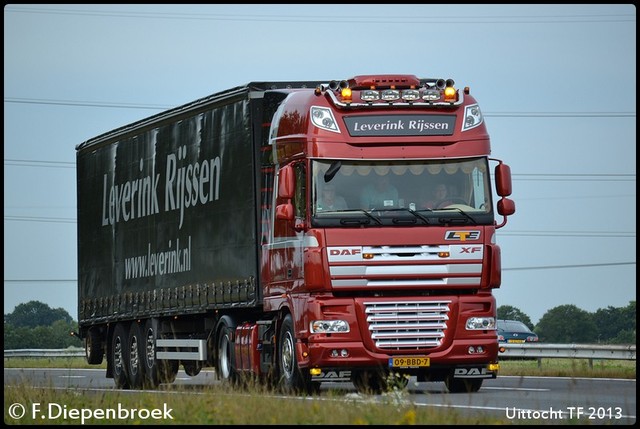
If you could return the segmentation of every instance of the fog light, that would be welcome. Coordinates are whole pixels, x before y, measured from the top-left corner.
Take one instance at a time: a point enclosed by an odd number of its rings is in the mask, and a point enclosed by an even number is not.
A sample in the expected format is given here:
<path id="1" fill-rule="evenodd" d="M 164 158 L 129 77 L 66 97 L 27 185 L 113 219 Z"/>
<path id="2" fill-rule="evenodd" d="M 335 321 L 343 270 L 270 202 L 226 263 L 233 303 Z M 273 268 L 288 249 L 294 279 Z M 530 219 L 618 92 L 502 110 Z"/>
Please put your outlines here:
<path id="1" fill-rule="evenodd" d="M 320 368 L 311 368 L 310 370 L 310 374 L 313 375 L 319 375 L 323 372 L 322 371 Z"/>
<path id="2" fill-rule="evenodd" d="M 336 358 L 339 355 L 337 350 L 333 349 L 335 350 L 331 350 L 330 357 Z"/>
<path id="3" fill-rule="evenodd" d="M 342 349 L 340 353 L 341 357 L 345 358 L 349 356 L 348 350 L 344 349 Z"/>

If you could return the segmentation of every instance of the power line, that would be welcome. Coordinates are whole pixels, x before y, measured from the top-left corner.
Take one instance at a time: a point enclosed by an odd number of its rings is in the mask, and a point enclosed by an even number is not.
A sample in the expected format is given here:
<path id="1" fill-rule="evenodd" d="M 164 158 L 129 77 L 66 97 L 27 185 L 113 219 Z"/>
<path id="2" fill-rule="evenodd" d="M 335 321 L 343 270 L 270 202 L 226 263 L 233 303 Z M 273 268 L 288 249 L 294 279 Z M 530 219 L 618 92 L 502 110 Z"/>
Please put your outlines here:
<path id="1" fill-rule="evenodd" d="M 176 107 L 167 105 L 148 105 L 136 103 L 112 102 L 81 101 L 67 100 L 43 99 L 36 99 L 13 97 L 4 98 L 4 102 L 9 103 L 56 105 L 78 106 L 87 107 L 120 108 L 140 109 L 151 110 L 164 110 Z M 565 117 L 588 118 L 636 117 L 636 112 L 626 112 L 621 112 L 483 112 L 483 116 L 488 117 L 527 117 L 531 118 L 542 117 Z"/>
<path id="2" fill-rule="evenodd" d="M 4 279 L 5 284 L 6 283 L 49 283 L 58 282 L 56 283 L 65 282 L 77 282 L 77 279 Z"/>
<path id="3" fill-rule="evenodd" d="M 518 178 L 522 178 L 522 180 L 527 180 L 527 177 L 532 177 L 528 180 L 543 180 L 576 179 L 580 181 L 585 180 L 613 179 L 624 180 L 636 180 L 636 174 L 608 173 L 513 173 L 511 177 Z M 18 166 L 45 167 L 52 167 L 75 168 L 76 162 L 34 160 L 22 159 L 4 159 L 4 164 Z"/>
<path id="4" fill-rule="evenodd" d="M 598 267 L 611 266 L 636 265 L 636 262 L 620 262 L 618 263 L 609 263 L 587 264 L 561 265 L 555 266 L 542 266 L 528 267 L 506 268 L 502 268 L 503 271 L 518 271 L 527 270 L 550 269 L 578 268 L 585 268 Z"/>
<path id="5" fill-rule="evenodd" d="M 76 166 L 75 162 L 51 161 L 30 160 L 12 159 L 4 159 L 4 165 L 16 166 L 39 167 L 65 168 L 75 168 Z"/>
<path id="6" fill-rule="evenodd" d="M 8 215 L 10 216 L 4 216 L 4 221 L 19 221 L 36 222 L 59 223 L 77 223 L 76 219 L 70 218 L 43 217 L 27 216 L 14 216 Z"/>
<path id="7" fill-rule="evenodd" d="M 92 107 L 115 108 L 141 109 L 150 110 L 165 110 L 176 106 L 158 105 L 149 105 L 118 102 L 103 102 L 85 101 L 63 100 L 40 99 L 18 98 L 13 98 L 4 98 L 4 102 L 9 103 L 31 104 L 48 105 L 60 105 L 71 106 Z"/>
<path id="8" fill-rule="evenodd" d="M 636 237 L 636 231 L 505 231 L 501 231 L 499 236 L 527 237 L 525 236 L 554 237 L 565 237 L 588 238 L 631 238 Z M 4 216 L 4 221 L 24 221 L 41 222 L 64 223 L 77 223 L 77 219 L 69 218 L 43 217 L 21 216 Z"/>
<path id="9" fill-rule="evenodd" d="M 613 262 L 611 263 L 578 264 L 571 265 L 541 266 L 506 268 L 502 268 L 503 271 L 517 271 L 528 270 L 551 269 L 580 268 L 602 267 L 613 266 L 636 265 L 636 262 Z M 77 282 L 77 279 L 4 279 L 4 283 L 50 283 L 73 282 Z"/>
<path id="10" fill-rule="evenodd" d="M 4 8 L 6 12 L 41 14 L 70 15 L 127 18 L 187 20 L 236 21 L 265 22 L 285 22 L 298 23 L 302 22 L 325 23 L 374 24 L 382 23 L 387 24 L 410 24 L 414 23 L 447 24 L 459 23 L 470 24 L 517 24 L 588 23 L 627 22 L 636 22 L 635 15 L 629 14 L 561 15 L 533 15 L 521 16 L 515 15 L 499 16 L 473 16 L 469 17 L 453 16 L 367 16 L 339 15 L 323 16 L 315 14 L 309 15 L 244 15 L 230 14 L 139 12 L 133 11 L 114 11 L 59 9 L 22 8 L 13 6 Z"/>

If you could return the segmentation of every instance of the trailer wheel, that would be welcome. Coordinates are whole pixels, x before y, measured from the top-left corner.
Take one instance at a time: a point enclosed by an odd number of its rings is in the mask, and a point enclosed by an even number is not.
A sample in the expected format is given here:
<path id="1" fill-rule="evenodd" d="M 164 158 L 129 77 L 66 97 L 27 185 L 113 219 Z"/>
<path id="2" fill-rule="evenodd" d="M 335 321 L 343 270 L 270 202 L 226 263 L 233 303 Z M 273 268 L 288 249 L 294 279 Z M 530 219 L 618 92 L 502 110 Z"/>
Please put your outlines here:
<path id="1" fill-rule="evenodd" d="M 156 341 L 159 337 L 153 319 L 148 319 L 145 324 L 143 337 L 144 339 L 143 361 L 145 380 L 145 387 L 152 389 L 157 388 L 159 384 L 164 383 L 170 384 L 175 381 L 179 367 L 179 360 L 164 360 L 156 358 Z"/>
<path id="2" fill-rule="evenodd" d="M 179 368 L 179 360 L 159 360 L 159 379 L 160 383 L 164 383 L 169 384 L 173 383 L 176 379 Z"/>
<path id="3" fill-rule="evenodd" d="M 156 355 L 155 342 L 157 338 L 152 319 L 147 319 L 144 329 L 144 352 L 142 361 L 144 366 L 145 386 L 150 389 L 155 389 L 159 384 L 159 372 L 158 365 L 159 363 L 156 359 Z"/>
<path id="4" fill-rule="evenodd" d="M 309 373 L 300 369 L 298 365 L 296 354 L 294 329 L 291 315 L 287 315 L 284 319 L 281 327 L 278 345 L 278 356 L 279 386 L 284 392 L 293 393 L 316 393 L 319 391 L 320 383 L 311 381 Z"/>
<path id="5" fill-rule="evenodd" d="M 132 322 L 129 327 L 128 344 L 129 361 L 128 370 L 128 378 L 130 387 L 134 389 L 139 389 L 144 386 L 145 378 L 144 372 L 145 368 L 144 362 L 146 352 L 144 332 L 139 323 L 135 322 Z"/>
<path id="6" fill-rule="evenodd" d="M 445 380 L 445 384 L 447 388 L 450 393 L 474 393 L 479 391 L 483 383 L 483 379 L 457 379 L 453 377 L 453 374 L 449 374 Z"/>
<path id="7" fill-rule="evenodd" d="M 88 364 L 101 364 L 103 360 L 104 354 L 104 349 L 102 339 L 99 333 L 94 329 L 90 329 L 87 333 L 85 340 L 85 354 L 86 360 Z"/>
<path id="8" fill-rule="evenodd" d="M 218 361 L 216 374 L 218 379 L 228 383 L 235 384 L 238 380 L 237 373 L 235 367 L 235 356 L 233 350 L 233 342 L 231 341 L 232 335 L 232 328 L 225 324 L 221 329 L 218 338 L 217 357 Z"/>
<path id="9" fill-rule="evenodd" d="M 193 377 L 197 376 L 200 372 L 202 368 L 202 363 L 198 361 L 184 361 L 186 362 L 182 362 L 185 373 L 190 376 Z"/>
<path id="10" fill-rule="evenodd" d="M 120 321 L 115 327 L 112 336 L 112 345 L 111 350 L 113 371 L 113 376 L 115 384 L 118 389 L 129 389 L 129 383 L 127 374 L 128 360 L 127 346 L 128 342 L 128 331 L 126 325 Z"/>

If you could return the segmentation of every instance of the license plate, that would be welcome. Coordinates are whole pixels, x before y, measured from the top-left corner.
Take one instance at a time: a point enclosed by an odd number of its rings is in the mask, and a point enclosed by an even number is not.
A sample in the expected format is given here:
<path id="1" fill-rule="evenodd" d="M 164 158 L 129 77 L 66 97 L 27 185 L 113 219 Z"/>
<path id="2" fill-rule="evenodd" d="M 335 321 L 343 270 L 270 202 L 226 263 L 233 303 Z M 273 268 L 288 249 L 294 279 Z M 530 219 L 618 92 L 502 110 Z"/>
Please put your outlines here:
<path id="1" fill-rule="evenodd" d="M 510 339 L 509 338 L 508 343 L 523 343 L 526 341 L 524 340 L 514 339 Z"/>
<path id="2" fill-rule="evenodd" d="M 394 357 L 389 359 L 389 367 L 396 368 L 406 368 L 429 367 L 430 365 L 430 358 L 426 357 Z"/>

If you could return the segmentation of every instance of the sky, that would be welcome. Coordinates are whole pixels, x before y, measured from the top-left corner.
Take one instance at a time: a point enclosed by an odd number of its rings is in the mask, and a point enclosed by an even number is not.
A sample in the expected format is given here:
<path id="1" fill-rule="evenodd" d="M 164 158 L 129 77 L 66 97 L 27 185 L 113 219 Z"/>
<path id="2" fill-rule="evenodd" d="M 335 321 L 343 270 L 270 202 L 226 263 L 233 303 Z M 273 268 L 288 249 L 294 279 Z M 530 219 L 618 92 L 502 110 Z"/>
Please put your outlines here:
<path id="1" fill-rule="evenodd" d="M 492 155 L 511 166 L 516 212 L 497 233 L 502 252 L 502 286 L 494 292 L 498 306 L 510 305 L 528 315 L 534 324 L 554 307 L 570 304 L 588 312 L 610 307 L 625 307 L 636 298 L 636 12 L 633 4 L 571 5 L 461 5 L 282 5 L 131 5 L 9 4 L 4 7 L 4 314 L 11 313 L 17 305 L 35 300 L 66 310 L 77 321 L 77 261 L 75 147 L 92 137 L 182 104 L 252 81 L 340 80 L 363 74 L 389 73 L 454 79 L 458 87 L 469 86 L 483 111 L 492 143 Z"/>

